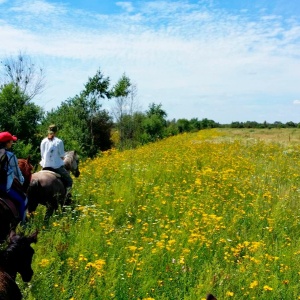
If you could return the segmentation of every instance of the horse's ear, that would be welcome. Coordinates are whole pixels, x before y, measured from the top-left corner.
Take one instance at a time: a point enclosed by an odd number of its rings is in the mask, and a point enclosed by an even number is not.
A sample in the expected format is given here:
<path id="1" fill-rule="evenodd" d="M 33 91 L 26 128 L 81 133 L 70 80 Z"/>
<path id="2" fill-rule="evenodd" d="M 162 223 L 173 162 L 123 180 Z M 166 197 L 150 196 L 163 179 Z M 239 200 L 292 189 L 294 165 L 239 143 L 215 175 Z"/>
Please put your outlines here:
<path id="1" fill-rule="evenodd" d="M 28 163 L 30 163 L 31 159 L 31 157 L 32 156 L 28 155 L 27 160 Z"/>
<path id="2" fill-rule="evenodd" d="M 28 240 L 30 244 L 32 243 L 36 243 L 37 241 L 37 239 L 38 231 L 37 231 L 33 233 L 29 236 L 28 235 Z"/>

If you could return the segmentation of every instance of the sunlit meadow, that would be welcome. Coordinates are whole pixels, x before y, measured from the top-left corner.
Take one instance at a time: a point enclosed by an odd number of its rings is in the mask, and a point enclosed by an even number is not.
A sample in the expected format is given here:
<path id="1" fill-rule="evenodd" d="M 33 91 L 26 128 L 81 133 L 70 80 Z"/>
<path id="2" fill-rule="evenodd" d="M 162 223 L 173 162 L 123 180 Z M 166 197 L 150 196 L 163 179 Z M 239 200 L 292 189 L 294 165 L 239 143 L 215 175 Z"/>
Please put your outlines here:
<path id="1" fill-rule="evenodd" d="M 120 152 L 115 150 L 107 151 L 97 158 L 81 163 L 81 176 L 74 180 L 74 197 L 76 204 L 75 210 L 67 209 L 52 217 L 49 227 L 43 227 L 42 219 L 45 208 L 39 207 L 33 221 L 28 225 L 27 230 L 40 229 L 38 244 L 34 245 L 35 251 L 33 266 L 35 273 L 31 282 L 26 285 L 17 277 L 25 299 L 53 300 L 118 299 L 138 299 L 142 300 L 159 299 L 205 299 L 207 293 L 212 293 L 219 299 L 300 299 L 300 203 L 300 139 L 293 140 L 296 133 L 287 135 L 281 141 L 284 132 L 271 129 L 262 137 L 252 136 L 251 131 L 239 133 L 228 130 L 204 130 L 196 133 L 179 135 L 138 149 Z M 267 139 L 274 132 L 275 138 Z"/>

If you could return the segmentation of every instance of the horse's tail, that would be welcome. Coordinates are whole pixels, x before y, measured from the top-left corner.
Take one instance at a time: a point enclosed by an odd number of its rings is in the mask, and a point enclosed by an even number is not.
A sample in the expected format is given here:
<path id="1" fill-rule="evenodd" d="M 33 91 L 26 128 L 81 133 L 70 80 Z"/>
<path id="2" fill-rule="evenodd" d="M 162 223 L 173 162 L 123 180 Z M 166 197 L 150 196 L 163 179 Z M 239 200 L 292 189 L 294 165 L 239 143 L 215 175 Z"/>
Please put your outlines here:
<path id="1" fill-rule="evenodd" d="M 28 209 L 29 213 L 35 211 L 38 205 L 38 198 L 39 190 L 41 187 L 40 183 L 38 179 L 32 179 L 27 190 L 28 205 Z"/>

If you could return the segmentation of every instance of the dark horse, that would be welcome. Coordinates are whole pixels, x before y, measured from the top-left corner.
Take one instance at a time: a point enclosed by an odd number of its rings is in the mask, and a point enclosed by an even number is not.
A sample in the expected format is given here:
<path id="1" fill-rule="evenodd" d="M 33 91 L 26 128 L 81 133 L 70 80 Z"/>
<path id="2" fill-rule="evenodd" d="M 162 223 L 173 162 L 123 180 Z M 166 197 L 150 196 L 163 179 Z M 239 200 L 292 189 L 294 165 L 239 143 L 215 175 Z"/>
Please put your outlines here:
<path id="1" fill-rule="evenodd" d="M 0 243 L 4 241 L 11 230 L 16 228 L 19 222 L 21 221 L 19 217 L 18 209 L 15 205 L 13 201 L 8 198 L 4 193 L 1 193 L 0 198 Z M 25 180 L 23 186 L 16 180 L 13 183 L 13 188 L 22 192 L 26 192 L 30 182 L 31 178 L 31 173 L 34 167 L 30 163 L 30 158 L 26 159 L 21 159 L 18 161 L 19 165 L 26 166 L 26 176 L 24 175 Z"/>
<path id="2" fill-rule="evenodd" d="M 46 210 L 45 221 L 48 221 L 53 212 L 58 209 L 59 205 L 64 206 L 66 190 L 61 180 L 59 175 L 54 172 L 46 170 L 43 170 L 32 174 L 31 180 L 29 186 L 27 190 L 28 204 L 28 212 L 30 213 L 36 210 L 38 204 L 46 205 Z M 70 172 L 76 177 L 79 177 L 80 174 L 79 169 L 79 158 L 76 151 L 69 151 L 65 153 L 64 162 L 65 168 Z M 27 173 L 26 166 L 22 166 L 19 164 L 21 170 L 23 174 Z"/>
<path id="3" fill-rule="evenodd" d="M 23 282 L 29 282 L 33 275 L 33 271 L 31 265 L 34 252 L 33 248 L 31 247 L 31 243 L 37 243 L 37 231 L 29 236 L 18 235 L 12 230 L 9 237 L 8 245 L 4 249 L 0 250 L 0 300 L 18 300 L 22 299 L 22 295 L 18 286 L 15 281 L 17 273 L 21 275 Z"/>

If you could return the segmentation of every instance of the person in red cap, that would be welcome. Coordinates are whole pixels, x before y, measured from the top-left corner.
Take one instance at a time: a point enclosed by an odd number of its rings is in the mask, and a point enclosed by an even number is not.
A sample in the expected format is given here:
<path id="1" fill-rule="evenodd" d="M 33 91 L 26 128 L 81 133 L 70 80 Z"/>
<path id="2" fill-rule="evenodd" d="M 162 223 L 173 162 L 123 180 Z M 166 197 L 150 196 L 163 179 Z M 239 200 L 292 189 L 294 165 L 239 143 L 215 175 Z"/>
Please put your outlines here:
<path id="1" fill-rule="evenodd" d="M 1 167 L 0 186 L 0 190 L 9 196 L 11 199 L 16 201 L 19 209 L 20 218 L 23 223 L 25 221 L 26 213 L 27 199 L 26 194 L 19 190 L 14 187 L 15 186 L 14 181 L 17 180 L 22 186 L 24 182 L 24 178 L 21 171 L 19 167 L 17 158 L 14 153 L 10 151 L 13 144 L 13 142 L 17 141 L 17 137 L 6 131 L 0 133 L 0 155 Z M 5 166 L 4 162 L 8 162 Z"/>

